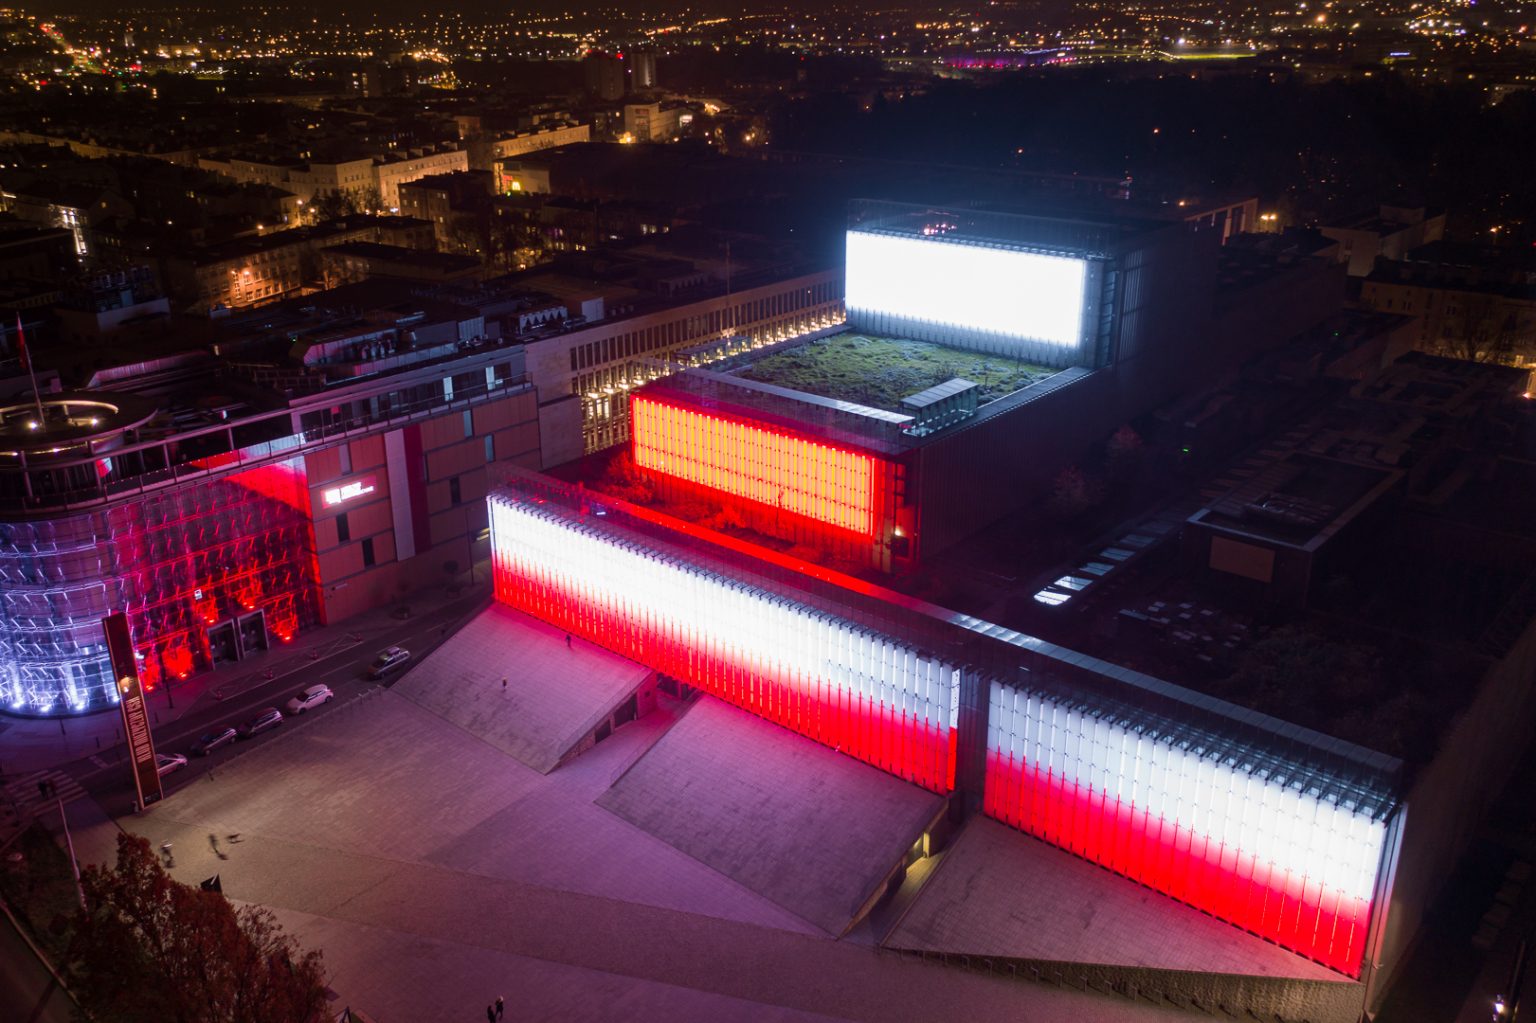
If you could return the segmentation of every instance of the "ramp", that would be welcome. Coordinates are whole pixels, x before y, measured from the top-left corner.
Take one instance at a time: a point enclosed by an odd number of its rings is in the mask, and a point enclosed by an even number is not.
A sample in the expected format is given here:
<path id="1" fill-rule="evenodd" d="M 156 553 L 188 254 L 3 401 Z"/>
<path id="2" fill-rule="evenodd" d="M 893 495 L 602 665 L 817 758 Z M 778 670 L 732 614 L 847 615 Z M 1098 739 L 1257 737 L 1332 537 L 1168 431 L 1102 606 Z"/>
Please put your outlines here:
<path id="1" fill-rule="evenodd" d="M 492 604 L 401 679 L 393 690 L 543 774 L 552 771 L 560 762 L 604 736 L 615 720 L 638 713 L 641 693 L 654 675 L 649 669 L 576 638 L 568 643 L 565 632 L 500 604 Z"/>
<path id="2" fill-rule="evenodd" d="M 1289 1018 L 1334 1019 L 1340 1011 L 1358 1013 L 1358 986 L 1345 976 L 993 820 L 979 816 L 970 819 L 898 925 L 883 943 L 887 948 L 1013 963 L 1019 975 L 1048 979 L 1088 977 L 1108 985 L 1176 999 L 1197 991 L 1227 1007 Z"/>
<path id="3" fill-rule="evenodd" d="M 872 899 L 904 863 L 907 852 L 943 810 L 944 799 L 708 696 L 703 698 L 598 801 L 599 805 L 832 934 L 841 935 L 866 912 Z"/>

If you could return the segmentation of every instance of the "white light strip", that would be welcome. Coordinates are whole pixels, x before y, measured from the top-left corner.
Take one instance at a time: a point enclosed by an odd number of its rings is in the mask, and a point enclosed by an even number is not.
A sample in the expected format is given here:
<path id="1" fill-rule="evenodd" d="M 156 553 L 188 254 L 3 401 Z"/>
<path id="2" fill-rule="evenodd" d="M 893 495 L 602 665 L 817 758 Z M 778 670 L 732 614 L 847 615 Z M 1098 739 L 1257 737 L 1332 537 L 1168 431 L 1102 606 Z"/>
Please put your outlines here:
<path id="1" fill-rule="evenodd" d="M 795 601 L 669 558 L 653 550 L 621 542 L 583 524 L 571 522 L 544 507 L 493 495 L 490 500 L 492 537 L 498 572 L 506 571 L 519 578 L 542 577 L 556 585 L 577 608 L 616 612 L 628 622 L 643 623 L 647 634 L 685 645 L 696 657 L 728 659 L 755 674 L 808 692 L 816 683 L 829 684 L 943 730 L 954 727 L 956 668 L 882 635 Z"/>
<path id="2" fill-rule="evenodd" d="M 1056 703 L 1035 693 L 1024 692 L 993 682 L 988 730 L 988 752 L 1049 772 L 1064 781 L 1140 809 L 1158 819 L 1297 878 L 1321 884 L 1326 890 L 1368 902 L 1372 897 L 1386 829 L 1385 823 L 1288 786 L 1283 786 Z"/>
<path id="3" fill-rule="evenodd" d="M 1073 349 L 1083 341 L 1087 266 L 1086 260 L 954 242 L 851 231 L 847 233 L 846 270 L 846 305 L 852 322 L 884 316 Z"/>

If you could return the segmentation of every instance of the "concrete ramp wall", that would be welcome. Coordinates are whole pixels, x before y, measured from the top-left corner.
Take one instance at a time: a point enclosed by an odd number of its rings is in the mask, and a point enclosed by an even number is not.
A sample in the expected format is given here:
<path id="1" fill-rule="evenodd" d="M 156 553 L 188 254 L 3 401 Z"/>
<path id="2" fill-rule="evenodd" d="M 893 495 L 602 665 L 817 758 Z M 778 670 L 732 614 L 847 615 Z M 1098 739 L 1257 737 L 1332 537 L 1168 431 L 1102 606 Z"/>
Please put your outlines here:
<path id="1" fill-rule="evenodd" d="M 616 719 L 644 712 L 643 702 L 654 685 L 654 674 L 647 668 L 566 634 L 536 619 L 494 603 L 412 669 L 394 687 L 394 691 L 544 774 L 591 744 Z"/>

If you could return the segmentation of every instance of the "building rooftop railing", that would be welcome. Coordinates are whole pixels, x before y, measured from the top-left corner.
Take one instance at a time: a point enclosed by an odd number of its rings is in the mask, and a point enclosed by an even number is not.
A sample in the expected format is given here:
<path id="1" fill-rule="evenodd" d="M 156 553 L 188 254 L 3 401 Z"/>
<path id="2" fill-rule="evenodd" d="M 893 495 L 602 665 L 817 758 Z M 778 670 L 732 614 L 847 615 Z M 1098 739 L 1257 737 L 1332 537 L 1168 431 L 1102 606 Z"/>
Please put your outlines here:
<path id="1" fill-rule="evenodd" d="M 60 471 L 76 468 L 97 481 L 92 485 L 42 493 L 8 493 L 0 502 L 0 521 L 35 518 L 38 511 L 57 512 L 85 510 L 132 496 L 197 483 L 284 460 L 343 440 L 394 428 L 532 389 L 526 373 L 499 379 L 492 385 L 454 389 L 452 400 L 440 393 L 366 415 L 347 417 L 306 429 L 293 430 L 300 416 L 331 408 L 332 394 L 321 395 L 324 401 L 300 404 L 276 411 L 186 431 L 151 441 L 121 446 L 92 457 L 0 467 L 0 478 L 30 475 L 37 482 L 62 478 Z M 281 424 L 284 434 L 261 442 L 238 446 L 233 441 L 235 429 L 256 430 L 264 424 Z M 128 464 L 132 455 L 158 454 L 159 466 L 123 476 L 117 467 Z M 100 475 L 99 468 L 107 458 L 115 468 L 106 475 Z"/>

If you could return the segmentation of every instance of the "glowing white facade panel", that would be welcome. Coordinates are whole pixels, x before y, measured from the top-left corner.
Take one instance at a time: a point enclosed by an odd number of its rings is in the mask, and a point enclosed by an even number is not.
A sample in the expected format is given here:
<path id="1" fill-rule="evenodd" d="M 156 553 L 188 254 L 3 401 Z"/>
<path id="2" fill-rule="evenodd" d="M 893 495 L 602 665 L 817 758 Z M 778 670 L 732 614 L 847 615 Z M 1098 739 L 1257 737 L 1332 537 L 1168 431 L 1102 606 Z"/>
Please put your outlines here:
<path id="1" fill-rule="evenodd" d="M 991 684 L 985 812 L 1124 875 L 1353 976 L 1359 973 L 1386 833 L 1386 823 L 1356 808 L 1271 778 L 1268 772 L 1214 757 L 1034 693 L 995 683 Z"/>
<path id="2" fill-rule="evenodd" d="M 953 788 L 953 744 L 959 675 L 957 668 L 893 639 L 813 607 L 677 559 L 574 518 L 551 505 L 497 494 L 490 498 L 493 562 L 497 599 L 851 755 L 940 793 Z"/>
<path id="3" fill-rule="evenodd" d="M 988 341 L 1000 348 L 1008 343 L 1076 352 L 1085 341 L 1090 262 L 1084 259 L 930 238 L 851 231 L 847 233 L 846 272 L 846 307 L 855 325 L 937 341 L 963 344 Z"/>

